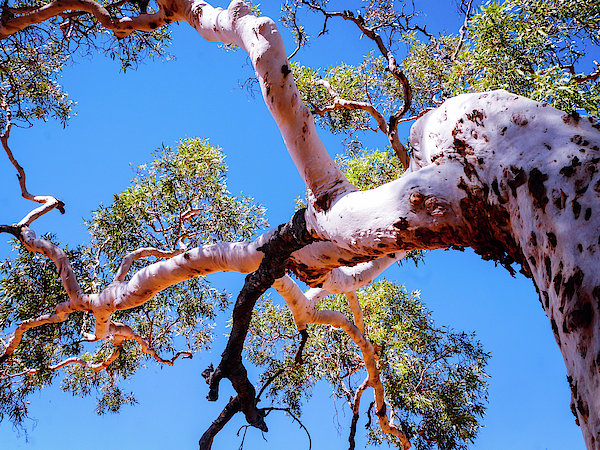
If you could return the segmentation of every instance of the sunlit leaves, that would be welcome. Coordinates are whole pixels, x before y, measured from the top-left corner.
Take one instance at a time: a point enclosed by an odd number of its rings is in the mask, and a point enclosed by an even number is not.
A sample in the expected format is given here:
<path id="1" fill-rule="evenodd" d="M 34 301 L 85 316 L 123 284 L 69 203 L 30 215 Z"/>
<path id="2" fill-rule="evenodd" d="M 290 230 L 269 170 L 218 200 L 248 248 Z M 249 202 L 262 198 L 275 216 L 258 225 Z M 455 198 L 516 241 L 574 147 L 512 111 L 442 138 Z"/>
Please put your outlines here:
<path id="1" fill-rule="evenodd" d="M 168 27 L 161 27 L 150 33 L 134 32 L 124 38 L 117 39 L 113 33 L 103 28 L 92 15 L 82 12 L 66 14 L 27 28 L 3 39 L 0 48 L 0 95 L 4 97 L 12 113 L 12 123 L 23 126 L 30 125 L 36 120 L 45 120 L 53 118 L 65 124 L 72 114 L 73 104 L 57 81 L 65 63 L 94 52 L 104 53 L 112 59 L 119 61 L 122 70 L 137 67 L 142 60 L 168 56 L 165 51 L 171 39 Z M 115 17 L 134 16 L 140 14 L 136 2 L 114 3 L 105 1 L 100 3 L 107 7 L 112 3 L 109 12 Z M 3 3 L 2 8 L 26 8 L 34 6 L 39 7 L 49 2 L 36 0 L 9 0 Z M 4 127 L 6 120 L 4 110 L 0 110 L 0 127 Z M 1 17 L 10 17 L 12 13 L 4 10 Z M 96 88 L 104 89 L 103 84 L 99 83 Z"/>
<path id="2" fill-rule="evenodd" d="M 489 3 L 471 20 L 469 28 L 469 51 L 462 55 L 462 63 L 466 69 L 464 81 L 468 90 L 484 90 L 502 88 L 527 96 L 535 100 L 548 101 L 558 108 L 567 111 L 582 109 L 593 115 L 599 115 L 600 93 L 599 80 L 590 80 L 584 83 L 577 83 L 577 76 L 597 69 L 585 56 L 589 48 L 600 45 L 600 38 L 596 32 L 600 27 L 600 4 L 599 0 L 566 2 L 555 0 L 551 1 L 533 0 L 510 0 L 501 4 Z"/>
<path id="3" fill-rule="evenodd" d="M 225 181 L 226 169 L 223 152 L 202 139 L 187 139 L 180 142 L 177 148 L 164 147 L 156 152 L 154 162 L 138 168 L 137 175 L 128 189 L 114 197 L 113 203 L 109 206 L 102 206 L 94 212 L 94 216 L 89 223 L 89 228 L 95 247 L 102 249 L 102 254 L 107 257 L 110 270 L 113 274 L 124 254 L 139 247 L 150 246 L 162 249 L 176 249 L 181 240 L 190 247 L 222 241 L 248 240 L 258 228 L 264 227 L 266 223 L 263 217 L 264 209 L 247 196 L 233 196 L 228 192 Z"/>

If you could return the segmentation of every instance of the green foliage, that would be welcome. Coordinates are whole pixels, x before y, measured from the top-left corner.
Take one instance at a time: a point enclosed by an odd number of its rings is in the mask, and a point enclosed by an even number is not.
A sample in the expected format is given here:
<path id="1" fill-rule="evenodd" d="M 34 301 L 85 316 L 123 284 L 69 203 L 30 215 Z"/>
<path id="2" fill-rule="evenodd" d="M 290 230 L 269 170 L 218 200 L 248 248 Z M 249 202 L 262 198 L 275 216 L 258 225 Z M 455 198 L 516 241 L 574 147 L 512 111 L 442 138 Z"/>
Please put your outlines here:
<path id="1" fill-rule="evenodd" d="M 379 363 L 387 397 L 402 427 L 417 449 L 441 449 L 464 448 L 474 439 L 479 428 L 478 420 L 484 415 L 487 389 L 485 366 L 489 356 L 472 334 L 458 333 L 433 323 L 430 312 L 421 304 L 417 291 L 409 295 L 402 287 L 383 280 L 357 292 L 363 310 L 367 336 L 380 351 Z M 301 367 L 293 362 L 296 346 L 294 339 L 296 333 L 292 315 L 286 307 L 274 305 L 267 299 L 263 299 L 255 310 L 246 349 L 252 361 L 265 370 L 261 379 L 266 380 L 283 368 L 283 373 L 270 384 L 267 393 L 270 398 L 283 403 L 296 413 L 300 413 L 302 400 L 310 395 L 315 383 L 322 380 L 330 383 L 334 395 L 351 403 L 358 385 L 365 379 L 366 374 L 359 350 L 343 331 L 328 326 L 309 326 L 309 339 L 304 350 L 304 363 Z M 401 448 L 394 438 L 381 433 L 375 416 L 368 423 L 369 442 L 375 444 L 386 442 Z M 321 301 L 320 308 L 337 310 L 351 317 L 345 296 L 331 296 Z"/>
<path id="2" fill-rule="evenodd" d="M 249 240 L 258 228 L 267 225 L 262 215 L 264 210 L 247 197 L 230 195 L 225 182 L 226 168 L 222 151 L 200 139 L 186 139 L 176 148 L 163 147 L 155 153 L 153 162 L 140 168 L 130 187 L 116 196 L 112 205 L 98 208 L 89 224 L 91 244 L 66 251 L 83 292 L 96 293 L 111 282 L 122 257 L 131 250 L 150 245 L 165 249 L 176 248 L 178 240 L 185 234 L 188 243 L 194 246 L 224 240 Z M 98 400 L 97 413 L 115 412 L 123 405 L 136 403 L 133 394 L 124 392 L 120 384 L 153 358 L 142 351 L 136 342 L 126 341 L 117 358 L 108 368 L 97 373 L 78 364 L 69 365 L 59 371 L 52 371 L 47 368 L 73 356 L 92 363 L 104 362 L 114 351 L 114 346 L 107 341 L 96 343 L 82 342 L 82 333 L 93 333 L 94 318 L 90 313 L 74 312 L 65 322 L 41 326 L 28 331 L 12 356 L 0 366 L 0 419 L 6 418 L 19 427 L 27 416 L 27 399 L 30 394 L 50 383 L 60 379 L 62 389 L 78 396 L 96 395 Z M 196 351 L 210 348 L 217 311 L 228 306 L 227 295 L 212 288 L 204 277 L 198 277 L 165 289 L 140 307 L 113 313 L 113 320 L 129 324 L 158 354 L 168 358 L 182 347 Z M 4 343 L 21 321 L 52 313 L 57 304 L 68 300 L 52 262 L 42 255 L 31 253 L 20 245 L 16 245 L 17 257 L 0 263 L 0 327 Z M 191 209 L 197 210 L 197 214 L 185 221 L 183 214 Z M 139 260 L 132 271 L 149 263 Z"/>
<path id="3" fill-rule="evenodd" d="M 79 341 L 85 318 L 83 313 L 72 313 L 65 322 L 54 325 L 47 325 L 30 330 L 25 336 L 10 360 L 0 365 L 0 420 L 6 418 L 16 425 L 20 425 L 27 416 L 28 403 L 27 399 L 30 394 L 52 382 L 57 374 L 44 368 L 69 356 L 81 354 L 83 347 Z M 23 321 L 40 315 L 53 313 L 55 305 L 68 299 L 58 279 L 54 264 L 41 255 L 31 253 L 20 245 L 16 245 L 17 257 L 12 260 L 3 261 L 0 265 L 0 328 L 4 333 L 13 331 L 15 327 Z M 73 262 L 73 268 L 83 287 L 89 287 L 91 282 L 85 267 L 85 256 L 80 247 L 74 250 L 65 249 L 66 254 Z M 10 377 L 30 369 L 40 369 L 38 372 L 24 377 Z M 51 241 L 52 236 L 44 236 Z"/>
<path id="4" fill-rule="evenodd" d="M 177 249 L 179 240 L 185 237 L 185 243 L 191 247 L 223 241 L 249 240 L 256 230 L 267 225 L 263 217 L 264 209 L 254 203 L 252 198 L 244 196 L 232 196 L 228 191 L 225 181 L 226 167 L 222 150 L 201 139 L 195 138 L 182 140 L 176 148 L 164 147 L 154 153 L 154 162 L 139 167 L 135 178 L 128 189 L 114 197 L 113 203 L 109 206 L 99 206 L 88 225 L 94 248 L 102 248 L 102 254 L 107 260 L 105 268 L 113 275 L 123 255 L 138 248 L 149 246 L 166 250 Z"/>
<path id="5" fill-rule="evenodd" d="M 29 27 L 2 40 L 0 48 L 0 97 L 4 98 L 13 115 L 13 123 L 23 126 L 30 126 L 35 120 L 53 118 L 65 124 L 71 116 L 74 105 L 58 83 L 60 73 L 66 62 L 82 56 L 86 57 L 95 52 L 103 53 L 112 59 L 120 62 L 123 71 L 131 68 L 135 69 L 142 60 L 168 56 L 166 50 L 171 38 L 168 27 L 161 27 L 150 33 L 134 32 L 125 38 L 117 39 L 112 32 L 107 31 L 89 14 L 78 14 L 61 22 L 59 27 L 55 21 L 48 21 Z M 140 13 L 136 2 L 127 2 L 117 7 L 106 0 L 100 2 L 116 18 Z M 38 7 L 48 3 L 40 0 L 8 0 L 2 4 L 1 8 L 26 8 L 34 6 Z M 6 122 L 5 111 L 0 109 L 0 127 L 4 127 Z M 10 17 L 11 13 L 3 10 L 2 17 Z"/>
<path id="6" fill-rule="evenodd" d="M 19 39 L 11 37 L 4 41 L 0 49 L 0 96 L 11 110 L 13 123 L 20 124 L 29 124 L 38 119 L 45 120 L 50 117 L 54 118 L 64 123 L 69 119 L 73 105 L 57 81 L 60 73 L 67 59 L 63 51 L 52 41 L 48 42 L 41 36 L 27 30 Z M 2 109 L 0 113 L 0 127 L 4 128 L 6 124 L 6 112 Z"/>
<path id="7" fill-rule="evenodd" d="M 578 84 L 575 77 L 577 71 L 592 71 L 596 68 L 585 57 L 589 48 L 600 45 L 600 37 L 597 32 L 600 27 L 600 1 L 577 0 L 568 2 L 556 0 L 510 0 L 500 4 L 490 2 L 485 5 L 469 24 L 469 50 L 463 54 L 461 63 L 465 69 L 463 82 L 467 90 L 487 90 L 501 88 L 538 100 L 547 101 L 564 111 L 583 110 L 598 117 L 600 100 L 600 87 L 597 79 Z"/>
<path id="8" fill-rule="evenodd" d="M 401 162 L 390 148 L 383 151 L 377 150 L 370 151 L 366 150 L 361 152 L 343 156 L 338 158 L 338 163 L 341 167 L 349 181 L 361 190 L 366 190 L 375 188 L 398 178 L 404 171 Z"/>

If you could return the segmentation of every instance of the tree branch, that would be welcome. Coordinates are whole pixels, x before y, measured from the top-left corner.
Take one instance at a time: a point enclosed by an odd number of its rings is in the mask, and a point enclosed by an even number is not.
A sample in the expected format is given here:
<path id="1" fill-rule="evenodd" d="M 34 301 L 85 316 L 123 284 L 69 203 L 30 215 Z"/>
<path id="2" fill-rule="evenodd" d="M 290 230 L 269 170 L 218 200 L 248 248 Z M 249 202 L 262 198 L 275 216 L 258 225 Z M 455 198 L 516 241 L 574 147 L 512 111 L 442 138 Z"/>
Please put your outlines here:
<path id="1" fill-rule="evenodd" d="M 66 11 L 80 11 L 88 13 L 95 17 L 103 27 L 114 32 L 117 37 L 122 38 L 137 30 L 150 32 L 172 20 L 167 18 L 162 8 L 155 14 L 144 14 L 133 17 L 124 17 L 117 19 L 112 17 L 108 10 L 93 0 L 54 0 L 36 9 L 26 8 L 22 10 L 13 7 L 11 11 L 14 17 L 0 21 L 0 40 L 9 36 L 32 25 L 41 23 Z"/>
<path id="2" fill-rule="evenodd" d="M 281 278 L 275 286 L 278 291 L 283 297 L 292 311 L 296 323 L 306 323 L 324 324 L 343 329 L 361 350 L 363 360 L 368 373 L 367 385 L 374 389 L 380 427 L 383 432 L 392 434 L 399 438 L 405 450 L 411 447 L 405 435 L 389 421 L 386 411 L 384 387 L 380 380 L 375 351 L 371 343 L 345 315 L 336 311 L 315 309 L 316 302 L 305 295 L 291 278 L 286 276 Z M 315 292 L 312 289 L 309 293 Z"/>
<path id="3" fill-rule="evenodd" d="M 392 76 L 401 84 L 403 91 L 403 105 L 389 118 L 387 126 L 387 135 L 391 146 L 396 152 L 398 157 L 405 168 L 408 168 L 410 160 L 406 150 L 399 139 L 397 128 L 398 122 L 409 110 L 412 102 L 412 90 L 409 82 L 404 72 L 400 69 L 392 52 L 386 47 L 380 34 L 373 28 L 369 28 L 361 18 L 350 15 L 346 12 L 329 12 L 319 5 L 307 0 L 301 0 L 303 4 L 314 10 L 319 11 L 325 16 L 326 20 L 332 17 L 340 17 L 355 24 L 364 35 L 373 40 L 381 53 L 386 59 L 388 63 L 388 69 Z"/>
<path id="4" fill-rule="evenodd" d="M 218 397 L 219 382 L 224 378 L 228 378 L 231 382 L 238 395 L 242 409 L 249 424 L 265 431 L 269 430 L 264 422 L 264 415 L 256 408 L 255 397 L 255 389 L 248 379 L 246 370 L 243 364 L 241 355 L 245 338 L 247 334 L 253 308 L 258 299 L 273 283 L 277 279 L 285 275 L 287 262 L 291 253 L 308 244 L 314 240 L 307 231 L 304 215 L 306 210 L 298 210 L 291 221 L 279 228 L 268 241 L 259 250 L 265 254 L 258 269 L 247 277 L 243 288 L 238 296 L 233 313 L 233 322 L 228 342 L 220 363 L 214 371 L 209 374 L 209 389 L 208 399 L 214 402 Z"/>
<path id="5" fill-rule="evenodd" d="M 34 196 L 29 193 L 26 186 L 26 175 L 24 170 L 19 164 L 15 158 L 8 144 L 8 140 L 10 136 L 12 125 L 11 119 L 12 115 L 5 96 L 2 96 L 0 107 L 5 110 L 5 116 L 6 122 L 5 127 L 0 137 L 0 141 L 10 161 L 17 171 L 22 197 L 28 200 L 39 203 L 43 203 L 43 206 L 35 209 L 18 222 L 17 227 L 29 226 L 32 222 L 52 209 L 57 208 L 63 215 L 65 212 L 63 202 L 51 196 Z"/>
<path id="6" fill-rule="evenodd" d="M 356 445 L 355 440 L 355 436 L 357 427 L 357 423 L 360 415 L 360 403 L 362 395 L 369 385 L 369 376 L 361 384 L 356 391 L 351 406 L 353 414 L 351 424 L 349 436 L 349 450 L 354 450 Z"/>

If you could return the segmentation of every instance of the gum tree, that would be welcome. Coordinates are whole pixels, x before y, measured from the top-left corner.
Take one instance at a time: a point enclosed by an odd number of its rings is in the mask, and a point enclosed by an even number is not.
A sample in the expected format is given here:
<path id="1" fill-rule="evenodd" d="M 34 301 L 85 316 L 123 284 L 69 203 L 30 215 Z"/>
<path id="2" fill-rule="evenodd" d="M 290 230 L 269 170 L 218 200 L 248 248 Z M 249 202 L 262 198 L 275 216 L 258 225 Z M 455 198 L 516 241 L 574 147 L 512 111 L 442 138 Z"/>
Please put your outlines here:
<path id="1" fill-rule="evenodd" d="M 110 285 L 93 293 L 86 292 L 67 253 L 45 238 L 38 238 L 29 226 L 41 215 L 64 206 L 55 198 L 28 195 L 23 170 L 14 162 L 21 175 L 23 196 L 43 205 L 14 225 L 3 225 L 1 231 L 13 234 L 29 253 L 41 253 L 56 265 L 68 300 L 56 305 L 53 312 L 20 322 L 0 359 L 9 362 L 27 330 L 43 324 L 65 322 L 74 311 L 89 311 L 95 320 L 83 337 L 86 341 L 107 340 L 116 348 L 100 364 L 107 365 L 117 358 L 117 349 L 131 339 L 152 352 L 133 329 L 113 320 L 120 312 L 142 307 L 166 289 L 191 278 L 223 270 L 250 273 L 236 301 L 228 344 L 218 365 L 205 371 L 210 401 L 218 398 L 220 380 L 229 378 L 237 394 L 223 410 L 223 419 L 240 410 L 250 425 L 266 431 L 265 412 L 257 407 L 258 394 L 247 376 L 241 356 L 256 301 L 271 286 L 284 297 L 301 336 L 300 349 L 306 344 L 309 324 L 327 324 L 342 329 L 358 347 L 367 377 L 361 386 L 373 387 L 379 428 L 406 448 L 410 446 L 404 427 L 399 427 L 385 400 L 385 387 L 378 363 L 382 355 L 354 293 L 411 250 L 471 247 L 484 258 L 496 260 L 510 270 L 514 262 L 535 284 L 564 359 L 572 389 L 572 404 L 588 448 L 598 448 L 600 424 L 598 392 L 600 279 L 597 272 L 599 171 L 600 135 L 598 122 L 575 111 L 568 113 L 504 90 L 457 95 L 461 92 L 499 87 L 597 115 L 598 71 L 578 74 L 581 52 L 573 46 L 559 47 L 566 35 L 597 45 L 597 2 L 578 2 L 568 8 L 561 2 L 513 1 L 501 7 L 490 5 L 472 19 L 472 3 L 463 3 L 466 24 L 455 37 L 433 36 L 407 12 L 394 10 L 392 2 L 370 2 L 360 11 L 331 11 L 325 1 L 300 1 L 286 4 L 286 19 L 302 45 L 307 36 L 297 20 L 299 6 L 314 10 L 327 21 L 341 19 L 354 23 L 379 52 L 358 68 L 334 68 L 324 76 L 291 64 L 273 20 L 257 16 L 243 2 L 233 1 L 227 9 L 214 8 L 204 1 L 160 0 L 147 13 L 147 4 L 119 2 L 103 6 L 91 0 L 58 0 L 42 5 L 5 5 L 0 30 L 8 51 L 27 61 L 38 59 L 40 74 L 24 72 L 27 89 L 20 89 L 7 69 L 3 144 L 9 155 L 8 138 L 13 120 L 29 120 L 51 114 L 63 119 L 69 110 L 51 75 L 71 46 L 104 49 L 128 65 L 142 53 L 160 53 L 165 38 L 162 26 L 178 20 L 189 23 L 203 38 L 235 46 L 248 52 L 266 105 L 278 127 L 288 151 L 306 187 L 307 203 L 289 222 L 250 241 L 165 250 L 153 246 L 137 250 L 123 258 Z M 381 130 L 407 171 L 397 179 L 372 189 L 359 190 L 328 155 L 316 131 L 313 115 L 307 104 L 334 128 Z M 319 302 L 326 294 L 345 294 L 354 321 L 335 309 L 318 309 Z M 406 114 L 422 115 L 412 127 L 409 147 L 400 142 L 397 126 Z M 400 65 L 391 46 L 399 36 L 414 44 L 408 58 Z M 150 255 L 165 259 L 140 268 L 127 279 L 132 263 Z M 102 29 L 111 31 L 116 40 L 95 39 Z M 312 287 L 303 293 L 290 274 Z M 514 68 L 507 77 L 502 68 L 514 58 Z M 542 7 L 550 18 L 544 22 L 537 15 Z M 32 48 L 43 44 L 48 51 L 32 53 Z M 489 39 L 498 36 L 500 41 L 490 49 Z M 20 59 L 7 58 L 6 67 Z M 356 86 L 365 84 L 364 97 Z M 218 433 L 221 416 L 213 426 Z M 49 81 L 36 87 L 39 78 Z"/>

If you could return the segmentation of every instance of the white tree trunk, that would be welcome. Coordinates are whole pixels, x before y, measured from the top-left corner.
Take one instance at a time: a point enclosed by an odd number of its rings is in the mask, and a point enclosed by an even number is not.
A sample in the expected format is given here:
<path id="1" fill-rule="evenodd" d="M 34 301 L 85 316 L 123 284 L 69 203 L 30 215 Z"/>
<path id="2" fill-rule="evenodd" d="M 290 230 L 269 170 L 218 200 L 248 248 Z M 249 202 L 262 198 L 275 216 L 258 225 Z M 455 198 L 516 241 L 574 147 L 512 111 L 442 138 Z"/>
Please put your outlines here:
<path id="1" fill-rule="evenodd" d="M 371 191 L 351 193 L 338 200 L 328 211 L 313 210 L 308 223 L 317 235 L 359 255 L 370 255 L 374 250 L 385 251 L 470 246 L 485 259 L 494 259 L 509 268 L 512 262 L 520 263 L 522 272 L 533 280 L 565 361 L 572 392 L 572 408 L 582 429 L 587 447 L 591 449 L 600 448 L 600 334 L 600 252 L 600 125 L 591 119 L 561 112 L 551 107 L 502 91 L 464 95 L 451 99 L 416 122 L 411 131 L 411 142 L 415 150 L 410 173 L 387 185 Z"/>

